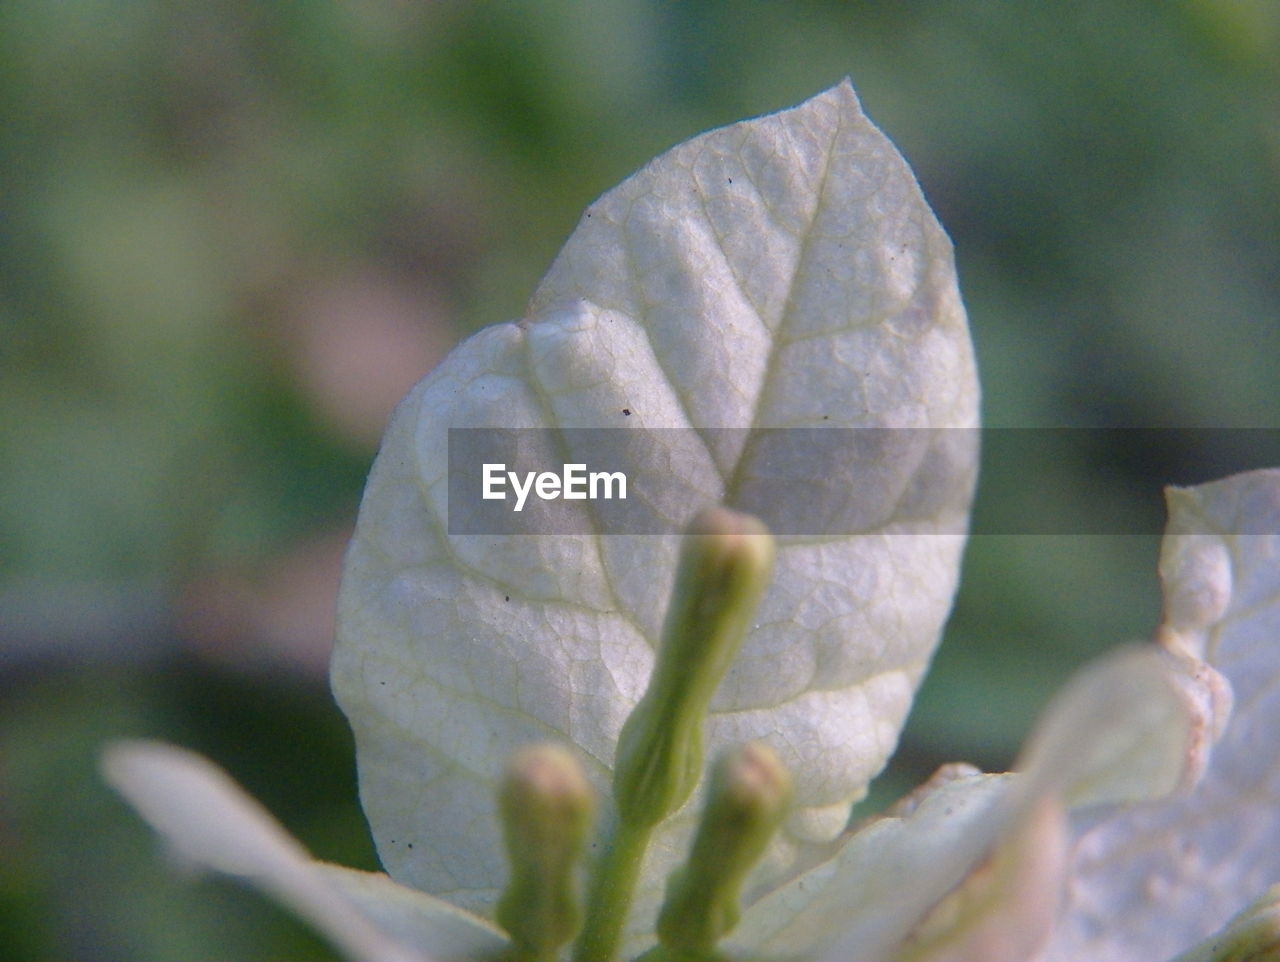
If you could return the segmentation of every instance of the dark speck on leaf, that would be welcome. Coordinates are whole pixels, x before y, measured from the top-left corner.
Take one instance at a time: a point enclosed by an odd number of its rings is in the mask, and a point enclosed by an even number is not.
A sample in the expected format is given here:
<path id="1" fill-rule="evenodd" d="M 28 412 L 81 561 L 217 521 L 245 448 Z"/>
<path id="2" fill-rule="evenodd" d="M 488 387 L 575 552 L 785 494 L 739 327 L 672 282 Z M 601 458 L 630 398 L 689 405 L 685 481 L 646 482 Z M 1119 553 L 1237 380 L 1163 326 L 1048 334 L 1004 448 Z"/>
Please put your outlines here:
<path id="1" fill-rule="evenodd" d="M 728 183 L 732 185 L 733 181 L 731 177 L 728 177 L 727 180 Z"/>
<path id="2" fill-rule="evenodd" d="M 407 843 L 407 848 L 409 849 L 413 849 L 413 843 Z"/>
<path id="3" fill-rule="evenodd" d="M 829 420 L 829 415 L 823 415 L 823 420 Z"/>
<path id="4" fill-rule="evenodd" d="M 508 602 L 510 601 L 510 597 L 509 595 L 505 595 L 504 597 L 504 601 Z"/>
<path id="5" fill-rule="evenodd" d="M 632 412 L 629 408 L 624 408 L 621 413 L 625 416 L 630 416 Z"/>

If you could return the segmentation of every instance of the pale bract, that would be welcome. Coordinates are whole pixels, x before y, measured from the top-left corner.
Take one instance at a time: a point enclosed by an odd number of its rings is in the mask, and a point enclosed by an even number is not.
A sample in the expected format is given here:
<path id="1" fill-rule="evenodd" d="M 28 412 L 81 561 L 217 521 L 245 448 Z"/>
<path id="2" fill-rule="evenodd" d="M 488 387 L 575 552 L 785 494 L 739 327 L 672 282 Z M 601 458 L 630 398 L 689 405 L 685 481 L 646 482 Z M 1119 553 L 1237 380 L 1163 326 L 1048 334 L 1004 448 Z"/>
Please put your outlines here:
<path id="1" fill-rule="evenodd" d="M 807 848 L 830 842 L 891 751 L 951 604 L 976 466 L 977 378 L 950 247 L 900 154 L 865 117 L 847 81 L 792 110 L 704 134 L 666 153 L 591 205 L 519 321 L 485 329 L 462 344 L 399 405 L 372 472 L 344 572 L 333 687 L 356 732 L 362 800 L 384 864 L 392 877 L 485 914 L 506 878 L 495 813 L 495 787 L 506 757 L 530 741 L 559 740 L 571 745 L 605 797 L 619 730 L 645 688 L 672 580 L 678 537 L 601 535 L 449 536 L 447 434 L 449 428 L 679 428 L 701 440 L 674 453 L 660 472 L 629 479 L 631 489 L 678 532 L 700 507 L 735 503 L 740 492 L 773 468 L 742 434 L 713 429 L 888 428 L 846 476 L 830 478 L 832 509 L 852 535 L 780 538 L 775 574 L 743 650 L 716 695 L 706 729 L 708 757 L 752 739 L 765 739 L 795 776 L 797 804 L 757 881 L 783 878 Z M 650 849 L 629 945 L 640 949 L 651 932 L 661 883 L 681 858 L 699 801 L 695 798 L 658 830 Z M 566 435 L 566 460 L 587 457 Z"/>

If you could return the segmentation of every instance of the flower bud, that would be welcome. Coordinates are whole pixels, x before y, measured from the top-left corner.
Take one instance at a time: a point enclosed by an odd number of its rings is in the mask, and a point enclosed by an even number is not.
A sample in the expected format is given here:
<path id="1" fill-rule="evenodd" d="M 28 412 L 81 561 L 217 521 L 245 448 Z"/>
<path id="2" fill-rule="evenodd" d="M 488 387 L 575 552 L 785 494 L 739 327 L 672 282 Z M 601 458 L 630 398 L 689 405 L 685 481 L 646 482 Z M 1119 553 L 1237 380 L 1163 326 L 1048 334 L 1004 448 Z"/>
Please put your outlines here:
<path id="1" fill-rule="evenodd" d="M 762 742 L 750 742 L 723 758 L 713 773 L 707 803 L 686 865 L 671 876 L 658 923 L 658 934 L 669 960 L 701 960 L 715 958 L 715 945 L 738 923 L 741 888 L 750 870 L 760 858 L 786 812 L 792 793 L 791 778 L 773 751 Z"/>
<path id="2" fill-rule="evenodd" d="M 523 748 L 512 757 L 498 795 L 511 877 L 496 909 L 496 918 L 514 942 L 516 958 L 535 960 L 554 958 L 556 949 L 568 942 L 581 926 L 583 914 L 576 882 L 576 869 L 581 860 L 594 812 L 594 797 L 578 763 L 567 749 L 547 743 Z"/>
<path id="3" fill-rule="evenodd" d="M 738 652 L 767 583 L 775 554 L 772 539 L 760 520 L 720 507 L 701 512 L 685 537 L 672 598 L 649 687 L 621 730 L 616 759 L 613 789 L 622 821 L 635 826 L 654 826 L 688 799 L 703 769 L 702 726 L 713 692 Z"/>

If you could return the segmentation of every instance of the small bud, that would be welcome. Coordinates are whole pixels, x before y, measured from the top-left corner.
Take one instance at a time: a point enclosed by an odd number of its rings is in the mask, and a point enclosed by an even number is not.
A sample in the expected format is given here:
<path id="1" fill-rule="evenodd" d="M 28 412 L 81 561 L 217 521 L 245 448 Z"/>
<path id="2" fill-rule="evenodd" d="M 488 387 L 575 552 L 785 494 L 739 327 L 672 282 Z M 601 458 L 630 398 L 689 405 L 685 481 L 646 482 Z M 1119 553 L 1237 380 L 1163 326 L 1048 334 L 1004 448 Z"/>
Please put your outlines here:
<path id="1" fill-rule="evenodd" d="M 751 742 L 722 759 L 713 772 L 707 803 L 686 865 L 671 876 L 658 923 L 658 934 L 669 960 L 714 960 L 716 943 L 733 929 L 739 920 L 739 901 L 743 883 L 778 828 L 791 800 L 791 779 L 773 751 L 762 742 Z"/>
<path id="2" fill-rule="evenodd" d="M 512 939 L 518 959 L 538 960 L 555 957 L 555 951 L 575 935 L 582 922 L 582 910 L 576 883 L 576 868 L 581 860 L 594 812 L 594 796 L 577 762 L 568 750 L 554 744 L 525 747 L 513 755 L 500 789 L 499 800 L 511 877 L 496 909 L 496 919 Z"/>
<path id="3" fill-rule="evenodd" d="M 614 792 L 623 822 L 637 826 L 654 826 L 686 801 L 697 783 L 703 767 L 702 726 L 712 695 L 739 650 L 769 578 L 774 552 L 772 538 L 759 520 L 721 507 L 703 511 L 694 521 L 686 535 L 656 663 L 646 692 L 621 731 L 616 757 Z"/>

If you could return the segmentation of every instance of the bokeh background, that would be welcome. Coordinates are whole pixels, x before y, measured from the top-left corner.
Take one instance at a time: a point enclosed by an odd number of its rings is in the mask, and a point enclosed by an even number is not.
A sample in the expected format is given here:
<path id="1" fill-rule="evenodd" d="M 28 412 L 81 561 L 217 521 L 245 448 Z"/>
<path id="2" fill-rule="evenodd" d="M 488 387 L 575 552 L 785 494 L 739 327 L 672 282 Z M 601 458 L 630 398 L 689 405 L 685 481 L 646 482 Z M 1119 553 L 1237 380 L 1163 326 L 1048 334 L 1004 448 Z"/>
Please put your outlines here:
<path id="1" fill-rule="evenodd" d="M 1083 0 L 1036 3 L 957 3 L 935 0 L 745 2 L 321 0 L 269 5 L 237 0 L 8 0 L 0 5 L 0 958 L 112 959 L 330 958 L 327 949 L 273 906 L 231 884 L 176 874 L 145 829 L 97 780 L 94 755 L 106 737 L 151 734 L 197 748 L 222 762 L 321 857 L 376 868 L 355 795 L 351 741 L 324 679 L 339 559 L 383 422 L 395 400 L 468 330 L 516 316 L 587 203 L 663 149 L 705 129 L 794 104 L 850 74 L 868 111 L 906 153 L 954 241 L 984 378 L 987 423 L 1012 427 L 1280 428 L 1280 7 L 1271 0 Z M 1033 491 L 1055 507 L 1054 535 L 984 534 L 973 540 L 955 618 L 879 798 L 889 797 L 945 759 L 1005 767 L 1046 695 L 1090 653 L 1149 632 L 1159 610 L 1153 533 L 1065 534 L 1100 511 L 1158 520 L 1161 483 L 1197 481 L 1257 463 L 1261 433 L 1233 432 L 1207 450 L 1204 432 L 1172 430 L 1137 452 L 1118 435 L 1062 434 L 1030 463 L 986 463 L 983 504 L 1013 505 Z"/>

